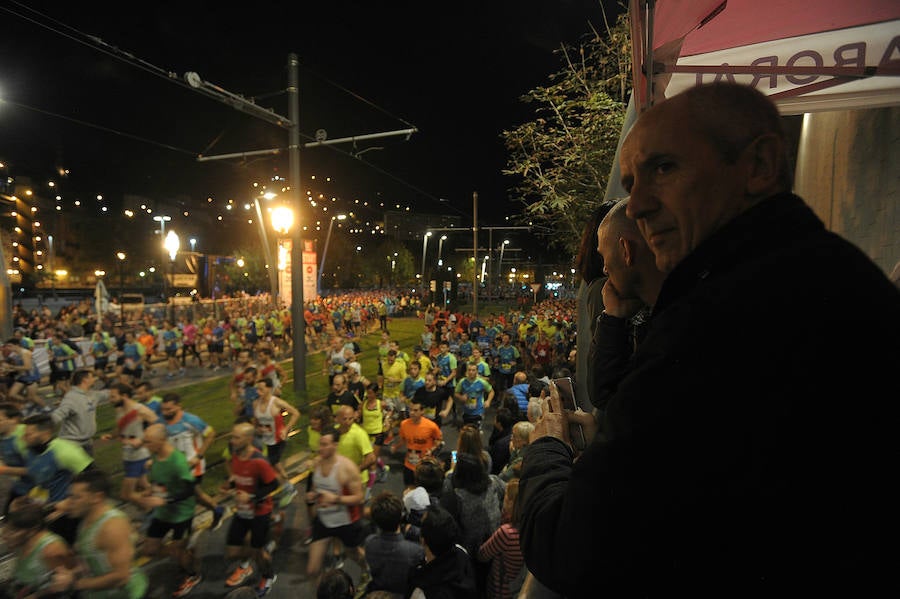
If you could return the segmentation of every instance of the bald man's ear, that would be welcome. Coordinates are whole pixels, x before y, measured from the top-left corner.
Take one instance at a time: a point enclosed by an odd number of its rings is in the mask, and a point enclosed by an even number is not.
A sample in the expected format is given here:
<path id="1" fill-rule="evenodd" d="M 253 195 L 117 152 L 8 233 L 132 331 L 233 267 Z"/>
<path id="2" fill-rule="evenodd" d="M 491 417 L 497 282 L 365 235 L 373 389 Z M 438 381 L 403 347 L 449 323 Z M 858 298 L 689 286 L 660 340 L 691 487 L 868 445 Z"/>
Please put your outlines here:
<path id="1" fill-rule="evenodd" d="M 761 135 L 751 142 L 744 151 L 741 159 L 746 161 L 748 172 L 746 193 L 750 197 L 766 196 L 777 190 L 779 183 L 779 169 L 783 163 L 782 156 L 785 149 L 780 138 L 774 134 L 769 133 Z"/>
<path id="2" fill-rule="evenodd" d="M 621 235 L 618 240 L 618 244 L 622 250 L 624 261 L 625 264 L 630 267 L 634 265 L 636 257 L 633 246 L 634 242 Z"/>

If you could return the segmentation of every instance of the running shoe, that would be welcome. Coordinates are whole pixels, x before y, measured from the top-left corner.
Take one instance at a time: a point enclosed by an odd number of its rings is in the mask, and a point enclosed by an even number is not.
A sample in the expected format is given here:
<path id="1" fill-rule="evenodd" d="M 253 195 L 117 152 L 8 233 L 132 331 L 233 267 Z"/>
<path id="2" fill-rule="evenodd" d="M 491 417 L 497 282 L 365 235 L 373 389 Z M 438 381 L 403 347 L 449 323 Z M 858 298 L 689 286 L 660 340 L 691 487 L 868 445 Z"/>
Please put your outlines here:
<path id="1" fill-rule="evenodd" d="M 236 587 L 241 585 L 249 578 L 253 575 L 254 571 L 252 565 L 243 566 L 239 564 L 235 569 L 228 577 L 225 582 L 225 587 Z"/>
<path id="2" fill-rule="evenodd" d="M 279 497 L 278 507 L 283 509 L 290 505 L 290 504 L 296 496 L 298 492 L 294 486 L 290 481 L 286 481 L 282 487 L 282 491 Z"/>
<path id="3" fill-rule="evenodd" d="M 376 482 L 380 483 L 385 481 L 390 471 L 390 466 L 386 464 L 377 472 Z"/>
<path id="4" fill-rule="evenodd" d="M 257 597 L 263 597 L 269 593 L 277 579 L 277 575 L 273 575 L 271 578 L 261 577 L 256 587 L 256 591 Z"/>
<path id="5" fill-rule="evenodd" d="M 185 577 L 181 585 L 173 592 L 172 596 L 176 598 L 184 597 L 190 593 L 203 579 L 202 575 L 199 574 Z"/>

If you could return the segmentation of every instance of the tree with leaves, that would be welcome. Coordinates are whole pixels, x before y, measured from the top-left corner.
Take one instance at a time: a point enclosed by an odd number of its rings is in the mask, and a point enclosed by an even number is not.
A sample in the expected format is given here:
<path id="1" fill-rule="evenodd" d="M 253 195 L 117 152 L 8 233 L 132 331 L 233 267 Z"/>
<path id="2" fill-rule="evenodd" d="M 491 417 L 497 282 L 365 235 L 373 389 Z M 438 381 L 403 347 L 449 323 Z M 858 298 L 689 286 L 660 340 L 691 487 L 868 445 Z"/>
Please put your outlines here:
<path id="1" fill-rule="evenodd" d="M 596 30 L 576 47 L 564 46 L 557 51 L 563 62 L 562 70 L 550 75 L 548 85 L 531 90 L 521 99 L 534 106 L 536 119 L 501 134 L 510 156 L 504 173 L 517 178 L 513 190 L 514 200 L 525 204 L 520 222 L 533 226 L 536 234 L 546 239 L 548 245 L 574 256 L 581 238 L 583 226 L 604 196 L 627 106 L 631 72 L 631 45 L 627 13 L 623 13 L 611 27 L 608 22 L 602 33 Z"/>

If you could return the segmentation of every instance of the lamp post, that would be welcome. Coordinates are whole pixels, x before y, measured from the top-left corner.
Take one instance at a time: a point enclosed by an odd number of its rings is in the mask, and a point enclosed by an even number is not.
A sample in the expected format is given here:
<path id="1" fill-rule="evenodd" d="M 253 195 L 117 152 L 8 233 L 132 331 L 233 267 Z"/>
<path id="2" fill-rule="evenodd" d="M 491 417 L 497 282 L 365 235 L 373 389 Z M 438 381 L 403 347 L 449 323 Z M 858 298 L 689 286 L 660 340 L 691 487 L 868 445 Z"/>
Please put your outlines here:
<path id="1" fill-rule="evenodd" d="M 335 220 L 345 220 L 348 216 L 345 214 L 338 214 L 338 215 L 331 217 L 323 250 L 322 258 L 320 262 L 319 270 L 317 280 L 317 290 L 319 295 L 322 296 L 322 279 L 325 261 L 330 240 L 333 224 Z"/>
<path id="2" fill-rule="evenodd" d="M 54 267 L 54 252 L 53 235 L 47 235 L 48 241 L 49 263 L 51 286 L 51 293 L 53 298 L 56 299 L 56 275 Z"/>
<path id="3" fill-rule="evenodd" d="M 174 278 L 175 274 L 175 261 L 180 245 L 180 239 L 176 232 L 171 229 L 165 238 L 164 246 L 169 255 L 171 263 L 171 278 L 172 276 L 171 286 L 172 306 L 170 319 L 174 322 L 175 318 L 174 292 L 175 282 Z"/>
<path id="4" fill-rule="evenodd" d="M 254 202 L 256 210 L 261 240 L 263 246 L 270 284 L 270 289 L 273 305 L 276 301 L 277 295 L 277 281 L 275 269 L 275 264 L 272 258 L 271 251 L 268 240 L 264 221 L 261 208 L 259 201 L 259 197 L 255 197 Z M 262 197 L 267 200 L 274 198 L 277 194 L 270 192 L 266 192 Z"/>
<path id="5" fill-rule="evenodd" d="M 433 231 L 427 231 L 423 237 L 423 244 L 422 265 L 420 279 L 420 284 L 423 288 L 425 285 L 425 264 L 427 248 L 427 242 L 429 238 L 433 235 Z"/>
<path id="6" fill-rule="evenodd" d="M 165 215 L 158 215 L 153 217 L 153 220 L 160 224 L 160 239 L 162 239 L 162 244 L 164 251 L 166 248 L 166 223 L 172 220 L 171 216 Z M 168 297 L 168 285 L 164 274 L 162 277 L 163 286 L 162 295 L 163 299 Z"/>
<path id="7" fill-rule="evenodd" d="M 506 246 L 510 243 L 508 239 L 503 241 L 500 247 L 500 251 L 498 263 L 497 276 L 497 281 L 498 293 L 502 282 L 502 262 L 504 250 Z"/>
<path id="8" fill-rule="evenodd" d="M 442 257 L 442 248 L 443 242 L 447 239 L 447 235 L 442 235 L 439 240 L 439 247 L 437 264 L 439 267 L 443 266 Z"/>
<path id="9" fill-rule="evenodd" d="M 118 260 L 119 280 L 119 293 L 120 315 L 120 322 L 124 325 L 125 320 L 124 315 L 124 303 L 123 299 L 124 293 L 124 282 L 123 267 L 126 256 L 125 252 L 119 251 L 115 254 Z"/>

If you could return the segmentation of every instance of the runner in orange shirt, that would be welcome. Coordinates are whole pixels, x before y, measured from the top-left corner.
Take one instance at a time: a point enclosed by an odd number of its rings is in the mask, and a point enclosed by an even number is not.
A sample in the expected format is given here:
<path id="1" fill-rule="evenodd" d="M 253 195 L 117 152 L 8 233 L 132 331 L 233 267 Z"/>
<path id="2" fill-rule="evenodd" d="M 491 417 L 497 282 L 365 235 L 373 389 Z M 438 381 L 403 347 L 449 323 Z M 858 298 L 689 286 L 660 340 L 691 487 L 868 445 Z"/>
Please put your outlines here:
<path id="1" fill-rule="evenodd" d="M 421 459 L 427 456 L 438 453 L 443 444 L 442 432 L 439 426 L 431 420 L 424 417 L 424 408 L 419 397 L 414 396 L 410 402 L 409 411 L 410 417 L 402 421 L 400 425 L 400 435 L 406 445 L 406 454 L 403 475 L 405 485 L 412 489 L 415 485 L 415 470 Z"/>

